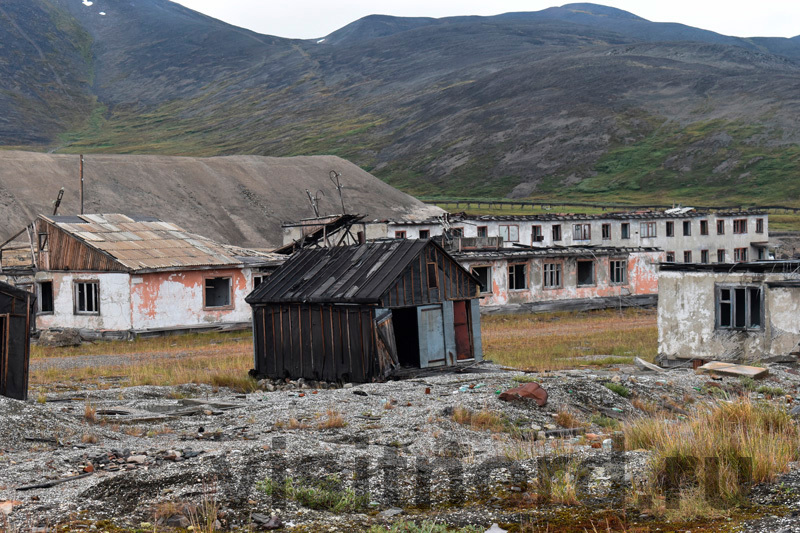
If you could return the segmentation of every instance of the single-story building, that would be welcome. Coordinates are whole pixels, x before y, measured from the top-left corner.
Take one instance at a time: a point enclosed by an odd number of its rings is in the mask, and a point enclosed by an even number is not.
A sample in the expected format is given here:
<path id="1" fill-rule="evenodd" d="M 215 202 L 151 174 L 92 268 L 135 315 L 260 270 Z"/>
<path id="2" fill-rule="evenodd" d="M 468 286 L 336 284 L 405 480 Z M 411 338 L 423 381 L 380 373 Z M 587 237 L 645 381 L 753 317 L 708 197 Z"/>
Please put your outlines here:
<path id="1" fill-rule="evenodd" d="M 253 306 L 254 372 L 259 377 L 281 378 L 285 377 L 332 381 L 368 382 L 385 378 L 398 366 L 422 368 L 455 365 L 482 360 L 479 305 L 479 281 L 462 267 L 438 244 L 430 240 L 402 240 L 377 241 L 351 246 L 299 250 L 245 300 Z"/>
<path id="2" fill-rule="evenodd" d="M 153 217 L 129 216 L 121 214 L 92 214 L 75 216 L 39 216 L 33 225 L 32 268 L 26 273 L 16 269 L 13 276 L 5 276 L 19 287 L 32 287 L 38 298 L 37 328 L 73 328 L 90 337 L 122 337 L 167 331 L 246 326 L 251 322 L 250 308 L 243 300 L 269 273 L 285 260 L 285 256 L 220 244 Z"/>
<path id="3" fill-rule="evenodd" d="M 664 364 L 695 359 L 734 362 L 754 362 L 784 357 L 797 352 L 800 341 L 800 261 L 761 261 L 745 263 L 704 265 L 692 264 L 661 264 L 659 280 L 658 324 L 659 360 Z"/>
<path id="4" fill-rule="evenodd" d="M 0 281 L 0 395 L 21 400 L 27 400 L 28 384 L 28 372 L 30 353 L 30 334 L 32 323 L 35 317 L 35 295 Z"/>

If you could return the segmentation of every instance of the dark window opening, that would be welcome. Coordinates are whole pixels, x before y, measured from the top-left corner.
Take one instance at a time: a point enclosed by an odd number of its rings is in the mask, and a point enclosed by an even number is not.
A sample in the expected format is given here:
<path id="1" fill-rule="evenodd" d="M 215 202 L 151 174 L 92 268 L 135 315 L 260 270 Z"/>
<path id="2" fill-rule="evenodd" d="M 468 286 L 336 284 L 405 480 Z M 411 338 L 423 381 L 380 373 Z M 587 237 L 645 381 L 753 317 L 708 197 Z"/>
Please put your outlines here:
<path id="1" fill-rule="evenodd" d="M 488 237 L 488 227 L 486 226 L 478 226 L 477 229 L 477 236 L 480 237 Z"/>
<path id="2" fill-rule="evenodd" d="M 508 290 L 522 290 L 527 288 L 526 271 L 526 265 L 524 264 L 513 264 L 508 266 Z"/>
<path id="3" fill-rule="evenodd" d="M 99 314 L 99 283 L 96 281 L 91 281 L 87 282 L 76 282 L 74 286 L 75 314 Z"/>
<path id="4" fill-rule="evenodd" d="M 725 234 L 725 221 L 723 220 L 718 220 L 716 224 L 717 226 L 717 235 L 721 235 Z"/>
<path id="5" fill-rule="evenodd" d="M 616 284 L 625 284 L 627 276 L 627 260 L 610 260 L 610 273 L 611 283 Z"/>
<path id="6" fill-rule="evenodd" d="M 254 275 L 253 278 L 253 289 L 257 288 L 264 281 L 265 277 L 262 275 Z"/>
<path id="7" fill-rule="evenodd" d="M 709 234 L 708 225 L 708 221 L 706 220 L 701 220 L 700 223 L 700 234 L 703 235 L 707 235 Z"/>
<path id="8" fill-rule="evenodd" d="M 733 222 L 733 234 L 747 234 L 747 219 L 734 219 Z"/>
<path id="9" fill-rule="evenodd" d="M 630 237 L 630 224 L 628 223 L 622 223 L 621 226 L 621 238 L 624 239 L 629 239 Z"/>
<path id="10" fill-rule="evenodd" d="M 427 273 L 428 287 L 429 289 L 438 288 L 438 271 L 436 263 L 429 262 L 427 265 Z"/>
<path id="11" fill-rule="evenodd" d="M 601 230 L 602 238 L 603 240 L 607 240 L 611 239 L 611 224 L 605 223 L 601 225 Z"/>
<path id="12" fill-rule="evenodd" d="M 214 278 L 207 278 L 205 281 L 205 307 L 209 308 L 216 307 L 226 307 L 231 305 L 231 278 L 227 277 L 218 277 Z"/>
<path id="13" fill-rule="evenodd" d="M 54 313 L 53 290 L 53 281 L 39 282 L 39 313 Z"/>
<path id="14" fill-rule="evenodd" d="M 763 294 L 761 289 L 757 287 L 718 287 L 716 296 L 717 304 L 717 328 L 724 329 L 736 329 L 740 330 L 753 329 L 762 329 L 762 322 Z"/>
<path id="15" fill-rule="evenodd" d="M 686 263 L 692 263 L 692 252 L 690 251 L 684 251 L 683 258 L 683 262 Z"/>
<path id="16" fill-rule="evenodd" d="M 674 263 L 675 261 L 675 254 L 673 251 L 669 251 L 667 252 L 666 253 L 666 257 L 665 261 L 669 263 Z"/>
<path id="17" fill-rule="evenodd" d="M 710 262 L 709 259 L 709 251 L 707 250 L 701 250 L 701 257 L 700 262 L 705 264 Z"/>
<path id="18" fill-rule="evenodd" d="M 674 235 L 674 222 L 670 221 L 666 221 L 666 236 L 669 237 L 673 237 Z"/>
<path id="19" fill-rule="evenodd" d="M 405 230 L 401 230 L 403 231 L 395 231 L 395 238 L 398 239 L 405 239 L 407 234 Z"/>
<path id="20" fill-rule="evenodd" d="M 764 231 L 764 220 L 763 218 L 759 218 L 757 219 L 756 220 L 756 233 L 763 233 Z"/>
<path id="21" fill-rule="evenodd" d="M 594 261 L 577 261 L 577 286 L 586 286 L 594 284 Z"/>
<path id="22" fill-rule="evenodd" d="M 480 293 L 492 293 L 491 276 L 491 266 L 476 266 L 471 269 L 472 273 L 479 281 L 481 285 Z"/>
<path id="23" fill-rule="evenodd" d="M 745 262 L 748 260 L 747 253 L 748 249 L 746 248 L 737 248 L 735 249 L 734 250 L 734 261 L 737 262 Z"/>
<path id="24" fill-rule="evenodd" d="M 422 239 L 426 239 L 430 238 L 430 230 L 424 229 L 426 230 L 419 230 L 419 238 Z"/>
<path id="25" fill-rule="evenodd" d="M 691 234 L 691 221 L 684 221 L 683 224 L 683 235 L 686 236 L 690 236 Z"/>
<path id="26" fill-rule="evenodd" d="M 544 239 L 542 232 L 542 226 L 540 225 L 536 225 L 532 226 L 532 242 L 542 242 Z"/>
<path id="27" fill-rule="evenodd" d="M 559 224 L 557 225 L 553 225 L 552 228 L 552 235 L 553 241 L 561 241 L 562 239 L 561 225 Z"/>
<path id="28" fill-rule="evenodd" d="M 543 286 L 546 288 L 557 288 L 561 287 L 561 263 L 545 263 L 543 266 Z"/>
<path id="29" fill-rule="evenodd" d="M 458 227 L 460 228 L 452 228 L 451 231 L 451 235 L 454 237 L 463 237 L 463 228 Z"/>

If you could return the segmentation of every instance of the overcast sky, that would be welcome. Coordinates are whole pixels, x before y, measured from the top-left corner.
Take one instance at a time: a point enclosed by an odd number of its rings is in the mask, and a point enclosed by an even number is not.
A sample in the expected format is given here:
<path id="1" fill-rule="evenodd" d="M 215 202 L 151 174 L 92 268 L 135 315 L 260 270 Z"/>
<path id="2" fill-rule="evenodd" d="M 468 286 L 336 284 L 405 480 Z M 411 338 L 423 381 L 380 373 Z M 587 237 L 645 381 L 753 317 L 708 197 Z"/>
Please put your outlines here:
<path id="1" fill-rule="evenodd" d="M 537 11 L 551 6 L 569 3 L 544 0 L 480 0 L 338 0 L 173 0 L 188 7 L 229 23 L 266 34 L 294 38 L 309 38 L 322 37 L 343 26 L 369 14 L 439 17 L 462 15 L 491 15 L 515 11 Z M 800 34 L 800 0 L 634 0 L 607 0 L 599 3 L 620 8 L 652 21 L 665 22 L 677 22 L 729 35 L 745 37 L 762 36 L 792 37 Z"/>

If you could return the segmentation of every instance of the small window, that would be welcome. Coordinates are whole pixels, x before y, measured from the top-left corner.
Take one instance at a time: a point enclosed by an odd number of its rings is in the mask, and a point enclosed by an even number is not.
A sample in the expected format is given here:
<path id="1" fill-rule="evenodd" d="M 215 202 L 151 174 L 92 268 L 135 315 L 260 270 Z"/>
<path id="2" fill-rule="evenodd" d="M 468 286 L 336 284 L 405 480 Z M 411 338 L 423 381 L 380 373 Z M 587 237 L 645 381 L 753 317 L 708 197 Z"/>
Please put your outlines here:
<path id="1" fill-rule="evenodd" d="M 512 264 L 508 266 L 508 290 L 522 290 L 527 288 L 526 271 L 526 264 L 522 263 L 520 264 Z"/>
<path id="2" fill-rule="evenodd" d="M 726 261 L 726 250 L 724 249 L 718 249 L 717 252 L 717 263 L 725 263 Z"/>
<path id="3" fill-rule="evenodd" d="M 683 224 L 683 235 L 686 236 L 691 236 L 692 232 L 691 231 L 691 221 L 683 221 L 682 226 Z"/>
<path id="4" fill-rule="evenodd" d="M 611 224 L 607 223 L 603 223 L 601 227 L 601 232 L 603 241 L 604 240 L 610 240 L 611 238 Z"/>
<path id="5" fill-rule="evenodd" d="M 666 224 L 666 232 L 665 232 L 667 237 L 673 237 L 674 235 L 674 222 L 672 221 L 667 221 Z"/>
<path id="6" fill-rule="evenodd" d="M 504 242 L 519 242 L 519 229 L 517 225 L 500 225 L 499 228 L 500 232 L 500 236 L 502 237 Z"/>
<path id="7" fill-rule="evenodd" d="M 764 233 L 764 220 L 763 218 L 760 218 L 756 219 L 756 233 Z"/>
<path id="8" fill-rule="evenodd" d="M 488 230 L 487 226 L 478 226 L 477 229 L 477 237 L 488 237 Z"/>
<path id="9" fill-rule="evenodd" d="M 700 223 L 700 234 L 703 235 L 707 235 L 709 234 L 708 225 L 708 221 L 706 220 L 701 220 Z"/>
<path id="10" fill-rule="evenodd" d="M 205 303 L 204 307 L 209 308 L 227 307 L 231 306 L 231 277 L 215 277 L 213 278 L 206 278 L 205 283 Z"/>
<path id="11" fill-rule="evenodd" d="M 591 224 L 574 224 L 573 229 L 573 240 L 591 240 Z"/>
<path id="12" fill-rule="evenodd" d="M 690 251 L 684 251 L 683 254 L 683 262 L 686 263 L 692 263 L 692 252 Z"/>
<path id="13" fill-rule="evenodd" d="M 430 237 L 430 230 L 426 229 L 423 229 L 419 230 L 419 238 L 422 239 L 429 239 Z"/>
<path id="14" fill-rule="evenodd" d="M 645 238 L 652 238 L 657 236 L 656 229 L 656 222 L 640 222 L 640 237 Z"/>
<path id="15" fill-rule="evenodd" d="M 700 262 L 704 264 L 706 264 L 710 262 L 709 250 L 701 250 Z"/>
<path id="16" fill-rule="evenodd" d="M 627 260 L 610 260 L 610 279 L 612 284 L 625 284 L 627 279 Z"/>
<path id="17" fill-rule="evenodd" d="M 433 262 L 427 262 L 427 273 L 428 287 L 429 289 L 438 288 L 438 271 L 437 264 Z"/>
<path id="18" fill-rule="evenodd" d="M 532 231 L 532 243 L 541 242 L 545 239 L 544 238 L 542 232 L 542 226 L 540 225 L 533 225 L 531 229 Z"/>
<path id="19" fill-rule="evenodd" d="M 763 329 L 762 311 L 763 307 L 763 291 L 758 287 L 739 286 L 729 287 L 716 287 L 717 318 L 716 327 L 720 329 L 736 329 L 740 330 L 755 329 Z"/>
<path id="20" fill-rule="evenodd" d="M 402 231 L 395 231 L 395 239 L 406 239 L 406 231 L 404 230 L 400 230 Z"/>
<path id="21" fill-rule="evenodd" d="M 451 228 L 450 232 L 453 237 L 459 238 L 463 237 L 463 228 L 459 227 L 453 227 L 455 228 Z"/>
<path id="22" fill-rule="evenodd" d="M 43 314 L 52 313 L 54 312 L 53 290 L 53 281 L 45 281 L 38 283 L 39 312 Z"/>
<path id="23" fill-rule="evenodd" d="M 747 248 L 734 248 L 734 262 L 746 262 L 748 259 Z"/>
<path id="24" fill-rule="evenodd" d="M 481 285 L 481 289 L 480 290 L 481 294 L 488 294 L 492 293 L 491 274 L 491 266 L 476 266 L 471 269 L 472 274 L 478 279 Z"/>
<path id="25" fill-rule="evenodd" d="M 262 284 L 265 278 L 265 276 L 261 275 L 253 275 L 253 289 L 257 288 L 260 284 Z"/>
<path id="26" fill-rule="evenodd" d="M 562 267 L 560 263 L 543 263 L 543 287 L 549 289 L 556 288 L 560 288 L 562 284 Z"/>
<path id="27" fill-rule="evenodd" d="M 717 235 L 721 235 L 725 234 L 725 221 L 723 220 L 719 220 L 716 222 L 717 230 Z"/>
<path id="28" fill-rule="evenodd" d="M 86 314 L 99 315 L 99 281 L 79 281 L 74 283 L 74 308 L 75 314 Z"/>
<path id="29" fill-rule="evenodd" d="M 672 263 L 676 262 L 675 261 L 675 255 L 674 251 L 667 251 L 666 253 L 666 257 L 665 262 Z"/>
<path id="30" fill-rule="evenodd" d="M 630 224 L 626 222 L 621 224 L 621 238 L 624 239 L 629 239 L 630 237 Z"/>
<path id="31" fill-rule="evenodd" d="M 733 234 L 747 234 L 747 219 L 734 219 L 733 222 Z"/>
<path id="32" fill-rule="evenodd" d="M 759 247 L 757 250 L 757 259 L 760 260 L 765 260 L 766 258 L 766 251 L 763 247 Z"/>
<path id="33" fill-rule="evenodd" d="M 594 285 L 594 261 L 577 261 L 577 286 L 587 286 Z"/>
<path id="34" fill-rule="evenodd" d="M 552 226 L 552 237 L 553 241 L 560 241 L 562 240 L 562 236 L 561 225 L 557 224 Z"/>

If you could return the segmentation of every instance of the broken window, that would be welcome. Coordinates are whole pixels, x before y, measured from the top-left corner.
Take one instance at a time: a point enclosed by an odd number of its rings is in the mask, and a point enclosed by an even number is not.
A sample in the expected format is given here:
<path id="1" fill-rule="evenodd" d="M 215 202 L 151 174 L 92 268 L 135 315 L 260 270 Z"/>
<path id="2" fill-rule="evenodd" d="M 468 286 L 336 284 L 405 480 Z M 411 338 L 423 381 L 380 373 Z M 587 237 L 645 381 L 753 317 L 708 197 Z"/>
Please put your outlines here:
<path id="1" fill-rule="evenodd" d="M 621 224 L 621 238 L 624 239 L 629 239 L 630 237 L 630 224 L 626 222 Z"/>
<path id="2" fill-rule="evenodd" d="M 451 228 L 450 232 L 453 237 L 455 237 L 459 238 L 463 237 L 463 228 L 459 227 L 455 227 L 457 228 Z"/>
<path id="3" fill-rule="evenodd" d="M 610 260 L 610 279 L 612 284 L 625 284 L 627 277 L 627 261 L 623 259 L 621 260 Z"/>
<path id="4" fill-rule="evenodd" d="M 718 220 L 716 224 L 717 226 L 717 235 L 721 235 L 725 234 L 725 221 L 723 220 Z"/>
<path id="5" fill-rule="evenodd" d="M 219 307 L 226 307 L 231 305 L 231 277 L 215 277 L 205 279 L 205 290 L 204 294 L 205 298 L 204 307 L 208 308 Z"/>
<path id="6" fill-rule="evenodd" d="M 477 229 L 477 237 L 488 237 L 488 230 L 487 226 L 478 226 Z"/>
<path id="7" fill-rule="evenodd" d="M 657 237 L 656 230 L 656 222 L 640 222 L 640 237 L 645 238 Z"/>
<path id="8" fill-rule="evenodd" d="M 763 218 L 760 218 L 756 219 L 756 233 L 764 233 L 764 220 Z"/>
<path id="9" fill-rule="evenodd" d="M 735 248 L 734 251 L 734 261 L 737 262 L 745 262 L 748 260 L 747 257 L 747 253 L 748 249 L 746 248 Z"/>
<path id="10" fill-rule="evenodd" d="M 266 276 L 260 275 L 254 275 L 253 278 L 253 289 L 257 288 L 264 280 Z"/>
<path id="11" fill-rule="evenodd" d="M 709 234 L 708 227 L 708 221 L 706 220 L 701 220 L 700 223 L 700 234 L 703 235 L 707 235 Z"/>
<path id="12" fill-rule="evenodd" d="M 666 257 L 665 261 L 669 263 L 674 263 L 675 261 L 675 253 L 672 251 L 667 251 L 666 253 Z"/>
<path id="13" fill-rule="evenodd" d="M 602 238 L 603 240 L 607 240 L 611 239 L 611 224 L 607 223 L 603 223 L 601 227 Z"/>
<path id="14" fill-rule="evenodd" d="M 683 256 L 683 262 L 686 263 L 692 263 L 692 252 L 690 251 L 684 251 Z"/>
<path id="15" fill-rule="evenodd" d="M 747 234 L 747 219 L 734 219 L 733 222 L 733 234 Z"/>
<path id="16" fill-rule="evenodd" d="M 561 287 L 562 268 L 560 263 L 543 263 L 543 288 L 557 288 Z"/>
<path id="17" fill-rule="evenodd" d="M 557 224 L 552 226 L 552 237 L 553 241 L 561 241 L 562 239 L 561 224 Z"/>
<path id="18" fill-rule="evenodd" d="M 594 261 L 589 260 L 587 261 L 577 261 L 577 286 L 588 286 L 594 284 Z"/>
<path id="19" fill-rule="evenodd" d="M 437 264 L 433 262 L 427 262 L 427 273 L 428 287 L 429 289 L 438 288 L 438 271 Z"/>
<path id="20" fill-rule="evenodd" d="M 480 290 L 481 294 L 490 293 L 492 292 L 491 275 L 491 266 L 476 266 L 471 269 L 472 274 L 478 279 L 481 285 L 481 289 Z"/>
<path id="21" fill-rule="evenodd" d="M 406 239 L 406 231 L 404 230 L 400 230 L 402 231 L 395 231 L 395 239 Z"/>
<path id="22" fill-rule="evenodd" d="M 538 242 L 542 242 L 544 239 L 542 232 L 542 226 L 540 225 L 533 225 L 532 228 L 532 241 L 533 243 Z"/>
<path id="23" fill-rule="evenodd" d="M 37 284 L 38 285 L 39 312 L 43 314 L 46 313 L 54 313 L 53 288 L 53 281 L 44 281 Z"/>
<path id="24" fill-rule="evenodd" d="M 683 235 L 686 236 L 690 236 L 691 234 L 691 221 L 683 221 Z"/>
<path id="25" fill-rule="evenodd" d="M 717 329 L 737 329 L 741 330 L 752 329 L 762 329 L 763 292 L 760 287 L 744 286 L 716 286 Z"/>
<path id="26" fill-rule="evenodd" d="M 591 240 L 591 224 L 574 224 L 573 229 L 573 240 Z"/>
<path id="27" fill-rule="evenodd" d="M 508 267 L 508 290 L 521 290 L 527 288 L 526 271 L 526 265 L 522 263 L 520 264 L 510 264 Z"/>
<path id="28" fill-rule="evenodd" d="M 700 262 L 706 264 L 710 262 L 709 257 L 709 251 L 707 250 L 701 250 L 701 253 Z"/>
<path id="29" fill-rule="evenodd" d="M 674 222 L 672 221 L 667 221 L 666 224 L 666 232 L 665 232 L 667 237 L 673 237 L 674 235 Z"/>
<path id="30" fill-rule="evenodd" d="M 718 249 L 717 252 L 717 262 L 720 263 L 725 263 L 726 259 L 726 251 L 723 249 Z"/>
<path id="31" fill-rule="evenodd" d="M 519 242 L 519 229 L 517 225 L 500 225 L 500 235 L 505 242 Z"/>
<path id="32" fill-rule="evenodd" d="M 424 229 L 419 230 L 419 238 L 422 239 L 426 239 L 430 238 L 430 230 L 426 229 Z"/>
<path id="33" fill-rule="evenodd" d="M 74 310 L 75 314 L 99 314 L 99 281 L 76 281 L 74 284 Z"/>

